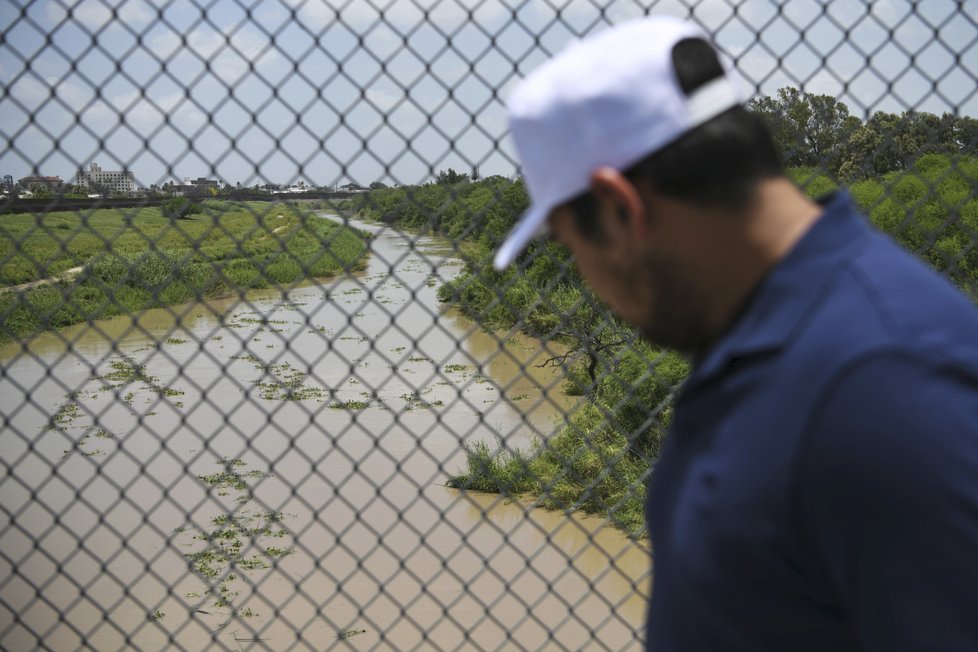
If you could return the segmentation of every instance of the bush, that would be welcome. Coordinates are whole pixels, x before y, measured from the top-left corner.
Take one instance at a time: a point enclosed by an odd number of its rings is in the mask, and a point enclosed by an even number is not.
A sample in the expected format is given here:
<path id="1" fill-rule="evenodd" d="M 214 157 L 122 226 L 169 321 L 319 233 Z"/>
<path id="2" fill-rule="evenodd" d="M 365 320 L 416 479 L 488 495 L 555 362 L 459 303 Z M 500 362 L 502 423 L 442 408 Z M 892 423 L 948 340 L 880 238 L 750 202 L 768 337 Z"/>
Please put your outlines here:
<path id="1" fill-rule="evenodd" d="M 189 219 L 193 215 L 201 213 L 202 210 L 200 205 L 185 197 L 175 197 L 164 201 L 161 205 L 161 211 L 164 216 L 170 219 Z"/>

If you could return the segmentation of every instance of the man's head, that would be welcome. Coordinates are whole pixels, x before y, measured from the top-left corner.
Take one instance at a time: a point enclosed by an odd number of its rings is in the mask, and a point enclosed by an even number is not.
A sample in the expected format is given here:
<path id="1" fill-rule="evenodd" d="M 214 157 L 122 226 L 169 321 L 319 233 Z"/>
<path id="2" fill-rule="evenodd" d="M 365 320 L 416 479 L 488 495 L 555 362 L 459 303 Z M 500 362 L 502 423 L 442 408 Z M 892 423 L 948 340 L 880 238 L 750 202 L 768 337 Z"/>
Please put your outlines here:
<path id="1" fill-rule="evenodd" d="M 782 175 L 778 155 L 762 121 L 742 107 L 735 85 L 702 32 L 690 23 L 668 18 L 651 18 L 623 25 L 576 44 L 529 76 L 515 92 L 510 104 L 512 131 L 532 203 L 497 253 L 494 266 L 500 270 L 512 262 L 533 238 L 549 230 L 574 253 L 580 272 L 602 299 L 657 343 L 685 350 L 700 350 L 714 334 L 716 319 L 707 314 L 717 302 L 711 293 L 728 292 L 723 283 L 706 283 L 710 266 L 722 263 L 725 234 L 735 234 L 720 216 L 747 213 L 759 181 Z"/>

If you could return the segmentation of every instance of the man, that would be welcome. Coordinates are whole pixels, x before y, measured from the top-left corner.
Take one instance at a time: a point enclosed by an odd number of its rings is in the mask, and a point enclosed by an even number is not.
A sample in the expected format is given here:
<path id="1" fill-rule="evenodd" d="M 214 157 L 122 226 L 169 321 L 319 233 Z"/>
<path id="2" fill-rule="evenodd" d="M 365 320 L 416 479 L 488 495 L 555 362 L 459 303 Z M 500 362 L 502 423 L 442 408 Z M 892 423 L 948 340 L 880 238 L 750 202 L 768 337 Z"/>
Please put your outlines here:
<path id="1" fill-rule="evenodd" d="M 652 481 L 646 511 L 656 561 L 646 644 L 657 651 L 951 651 L 978 650 L 978 310 L 949 284 L 870 227 L 843 192 L 814 204 L 785 177 L 762 121 L 741 107 L 733 82 L 698 28 L 683 21 L 655 18 L 622 25 L 575 45 L 528 77 L 510 99 L 511 126 L 532 204 L 497 253 L 495 267 L 503 269 L 546 230 L 573 253 L 582 276 L 609 305 L 656 343 L 686 352 L 694 361 Z"/>

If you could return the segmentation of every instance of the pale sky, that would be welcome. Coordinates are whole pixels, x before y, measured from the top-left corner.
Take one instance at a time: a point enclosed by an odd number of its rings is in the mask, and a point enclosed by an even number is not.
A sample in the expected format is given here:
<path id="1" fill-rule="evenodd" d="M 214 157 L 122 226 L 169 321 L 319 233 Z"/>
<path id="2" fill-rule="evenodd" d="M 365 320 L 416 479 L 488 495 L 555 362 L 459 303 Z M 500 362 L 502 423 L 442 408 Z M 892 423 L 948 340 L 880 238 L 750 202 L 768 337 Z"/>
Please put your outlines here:
<path id="1" fill-rule="evenodd" d="M 305 181 L 316 185 L 423 182 L 443 168 L 511 176 L 517 173 L 507 135 L 504 103 L 515 81 L 576 37 L 650 12 L 692 18 L 707 29 L 743 78 L 745 95 L 770 95 L 785 84 L 840 98 L 862 119 L 879 110 L 899 112 L 907 109 L 978 116 L 978 0 L 909 2 L 905 0 L 715 0 L 642 3 L 620 0 L 412 0 L 335 2 L 331 0 L 217 0 L 205 4 L 183 0 L 0 0 L 0 176 L 57 175 L 70 182 L 77 168 L 96 161 L 106 170 L 132 169 L 140 186 L 202 176 L 245 185 Z"/>

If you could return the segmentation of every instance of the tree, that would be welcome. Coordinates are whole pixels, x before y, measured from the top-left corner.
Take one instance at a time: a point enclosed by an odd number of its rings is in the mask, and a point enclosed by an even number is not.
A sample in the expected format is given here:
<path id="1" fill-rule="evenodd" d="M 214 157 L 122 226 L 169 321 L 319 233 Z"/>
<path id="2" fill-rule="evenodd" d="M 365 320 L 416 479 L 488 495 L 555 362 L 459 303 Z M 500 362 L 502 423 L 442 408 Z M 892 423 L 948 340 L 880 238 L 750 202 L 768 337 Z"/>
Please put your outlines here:
<path id="1" fill-rule="evenodd" d="M 83 199 L 87 198 L 88 190 L 85 186 L 74 184 L 64 186 L 63 194 L 65 198 L 76 199 Z"/>
<path id="2" fill-rule="evenodd" d="M 883 175 L 890 172 L 907 169 L 921 156 L 927 154 L 952 154 L 965 152 L 960 141 L 963 134 L 960 119 L 947 113 L 940 117 L 933 114 L 908 111 L 903 114 L 879 112 L 873 114 L 867 122 L 855 131 L 847 146 L 839 172 L 842 179 L 851 180 Z"/>
<path id="3" fill-rule="evenodd" d="M 369 184 L 369 190 L 373 190 L 388 188 L 386 184 L 380 181 L 374 181 Z"/>
<path id="4" fill-rule="evenodd" d="M 845 148 L 856 129 L 860 126 L 860 120 L 850 114 L 848 106 L 830 96 L 806 93 L 791 87 L 778 89 L 776 97 L 760 97 L 750 101 L 749 108 L 765 120 L 782 155 L 786 166 L 791 167 L 807 166 L 821 168 L 832 175 L 836 175 L 844 159 Z"/>
<path id="5" fill-rule="evenodd" d="M 464 173 L 460 173 L 451 168 L 447 169 L 449 170 L 439 172 L 436 178 L 436 183 L 440 185 L 455 185 L 469 182 L 469 175 Z"/>
<path id="6" fill-rule="evenodd" d="M 51 199 L 55 196 L 51 188 L 43 184 L 31 184 L 29 188 L 33 198 L 38 199 Z"/>

